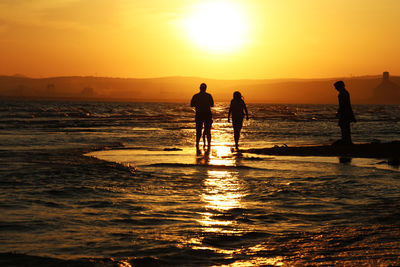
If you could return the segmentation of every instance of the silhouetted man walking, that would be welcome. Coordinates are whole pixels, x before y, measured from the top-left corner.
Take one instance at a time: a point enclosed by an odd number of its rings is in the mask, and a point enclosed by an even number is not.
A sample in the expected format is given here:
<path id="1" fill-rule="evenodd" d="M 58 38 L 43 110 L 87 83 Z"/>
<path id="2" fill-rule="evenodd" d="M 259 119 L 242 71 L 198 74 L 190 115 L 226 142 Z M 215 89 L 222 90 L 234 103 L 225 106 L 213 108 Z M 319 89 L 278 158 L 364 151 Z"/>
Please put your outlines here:
<path id="1" fill-rule="evenodd" d="M 348 92 L 345 88 L 345 85 L 343 81 L 339 81 L 335 83 L 334 82 L 334 86 L 339 93 L 338 98 L 339 106 L 337 114 L 339 121 L 338 123 L 341 129 L 342 138 L 339 143 L 342 144 L 352 144 L 351 136 L 350 123 L 356 121 L 351 105 L 350 100 L 350 96 Z"/>
<path id="2" fill-rule="evenodd" d="M 202 135 L 202 129 L 204 124 L 204 132 L 207 137 L 208 145 L 208 150 L 210 150 L 211 144 L 211 134 L 212 118 L 211 107 L 215 106 L 211 94 L 207 93 L 206 92 L 207 85 L 203 82 L 200 86 L 200 92 L 196 94 L 192 97 L 191 103 L 191 107 L 195 107 L 196 113 L 195 117 L 196 125 L 196 148 L 198 153 L 200 151 L 199 147 L 199 143 Z"/>

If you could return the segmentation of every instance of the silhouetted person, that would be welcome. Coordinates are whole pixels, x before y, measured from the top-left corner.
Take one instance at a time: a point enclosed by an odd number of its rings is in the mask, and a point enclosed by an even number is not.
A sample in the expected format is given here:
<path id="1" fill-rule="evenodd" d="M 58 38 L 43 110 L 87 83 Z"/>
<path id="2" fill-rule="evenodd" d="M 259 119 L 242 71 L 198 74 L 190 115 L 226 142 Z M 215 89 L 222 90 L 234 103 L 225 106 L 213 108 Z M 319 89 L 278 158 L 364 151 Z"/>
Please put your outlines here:
<path id="1" fill-rule="evenodd" d="M 229 110 L 228 115 L 228 122 L 230 122 L 230 118 L 232 114 L 232 123 L 234 131 L 234 138 L 236 150 L 240 149 L 239 148 L 239 143 L 240 133 L 243 125 L 243 121 L 245 114 L 247 120 L 249 119 L 246 105 L 240 92 L 237 91 L 233 93 L 233 98 L 231 101 Z"/>
<path id="2" fill-rule="evenodd" d="M 191 107 L 195 107 L 196 113 L 195 117 L 196 125 L 196 148 L 198 153 L 200 151 L 199 147 L 199 143 L 202 135 L 203 126 L 204 124 L 204 134 L 207 138 L 208 144 L 208 150 L 210 150 L 211 144 L 211 134 L 212 118 L 211 107 L 215 106 L 211 94 L 207 93 L 206 92 L 207 85 L 203 82 L 200 86 L 200 92 L 196 94 L 192 97 L 191 103 Z"/>
<path id="3" fill-rule="evenodd" d="M 350 122 L 356 122 L 355 116 L 354 116 L 350 101 L 350 96 L 348 92 L 345 88 L 345 85 L 343 81 L 339 81 L 335 83 L 334 82 L 334 86 L 339 93 L 338 98 L 339 106 L 338 111 L 336 116 L 338 117 L 339 121 L 338 123 L 341 129 L 342 139 L 338 142 L 341 144 L 352 144 L 350 126 Z"/>

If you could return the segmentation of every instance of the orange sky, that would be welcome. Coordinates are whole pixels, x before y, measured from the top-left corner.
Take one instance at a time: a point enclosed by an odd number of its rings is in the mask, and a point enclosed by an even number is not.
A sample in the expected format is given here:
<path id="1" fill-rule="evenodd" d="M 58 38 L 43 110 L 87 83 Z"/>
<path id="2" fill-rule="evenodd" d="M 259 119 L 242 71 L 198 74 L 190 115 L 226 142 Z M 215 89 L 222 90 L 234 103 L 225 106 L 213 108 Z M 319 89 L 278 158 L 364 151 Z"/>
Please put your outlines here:
<path id="1" fill-rule="evenodd" d="M 220 79 L 265 78 L 313 78 L 376 74 L 386 70 L 394 74 L 400 74 L 400 15 L 400 0 L 269 0 L 204 1 L 194 0 L 95 0 L 0 0 L 0 75 L 12 75 L 18 73 L 35 77 L 82 75 L 129 77 L 192 76 Z"/>

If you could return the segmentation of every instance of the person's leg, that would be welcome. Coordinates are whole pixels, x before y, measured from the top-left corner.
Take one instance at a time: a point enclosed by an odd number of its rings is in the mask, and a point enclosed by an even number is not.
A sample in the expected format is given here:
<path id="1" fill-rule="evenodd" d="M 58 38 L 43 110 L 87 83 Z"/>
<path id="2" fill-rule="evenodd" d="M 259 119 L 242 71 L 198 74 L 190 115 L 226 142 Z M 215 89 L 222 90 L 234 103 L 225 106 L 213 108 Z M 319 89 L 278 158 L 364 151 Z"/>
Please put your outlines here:
<path id="1" fill-rule="evenodd" d="M 347 123 L 345 130 L 346 139 L 345 139 L 346 144 L 352 144 L 351 133 L 350 123 L 351 122 Z"/>
<path id="2" fill-rule="evenodd" d="M 240 130 L 238 128 L 234 127 L 234 136 L 235 146 L 238 151 L 238 146 L 240 134 Z"/>
<path id="3" fill-rule="evenodd" d="M 212 123 L 212 119 L 209 119 L 208 121 L 204 123 L 204 131 L 207 137 L 207 149 L 210 150 L 211 146 L 211 131 Z"/>
<path id="4" fill-rule="evenodd" d="M 202 121 L 197 119 L 196 122 L 196 149 L 199 150 L 199 144 L 202 134 L 203 123 Z"/>
<path id="5" fill-rule="evenodd" d="M 232 120 L 233 123 L 234 135 L 235 146 L 237 150 L 239 149 L 239 145 L 240 133 L 242 128 L 243 120 Z"/>
<path id="6" fill-rule="evenodd" d="M 206 131 L 203 131 L 202 138 L 203 136 L 203 149 L 207 148 L 206 147 Z"/>
<path id="7" fill-rule="evenodd" d="M 340 123 L 340 125 L 341 130 L 342 140 L 344 144 L 352 144 L 351 136 L 350 123 L 351 122 L 344 122 Z"/>

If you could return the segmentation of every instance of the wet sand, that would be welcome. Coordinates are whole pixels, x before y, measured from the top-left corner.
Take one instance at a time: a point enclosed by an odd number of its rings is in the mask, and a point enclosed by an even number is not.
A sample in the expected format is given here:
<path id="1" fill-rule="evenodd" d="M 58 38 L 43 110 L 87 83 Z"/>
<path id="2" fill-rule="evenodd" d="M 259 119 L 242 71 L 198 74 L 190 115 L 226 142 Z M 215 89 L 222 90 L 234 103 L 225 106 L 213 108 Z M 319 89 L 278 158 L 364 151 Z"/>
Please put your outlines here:
<path id="1" fill-rule="evenodd" d="M 394 141 L 389 143 L 368 143 L 348 145 L 329 145 L 307 146 L 287 147 L 289 146 L 277 146 L 269 148 L 251 149 L 243 150 L 243 152 L 266 155 L 287 156 L 319 156 L 340 157 L 363 158 L 376 158 L 389 159 L 394 164 L 399 164 L 400 152 L 400 141 Z"/>

